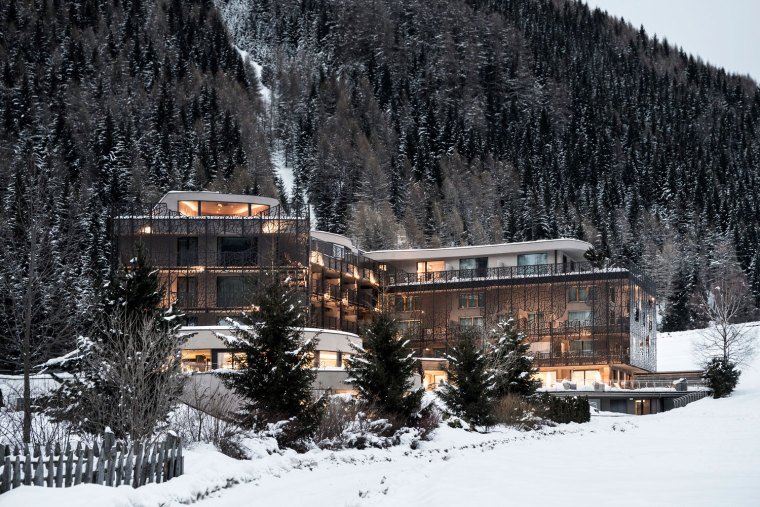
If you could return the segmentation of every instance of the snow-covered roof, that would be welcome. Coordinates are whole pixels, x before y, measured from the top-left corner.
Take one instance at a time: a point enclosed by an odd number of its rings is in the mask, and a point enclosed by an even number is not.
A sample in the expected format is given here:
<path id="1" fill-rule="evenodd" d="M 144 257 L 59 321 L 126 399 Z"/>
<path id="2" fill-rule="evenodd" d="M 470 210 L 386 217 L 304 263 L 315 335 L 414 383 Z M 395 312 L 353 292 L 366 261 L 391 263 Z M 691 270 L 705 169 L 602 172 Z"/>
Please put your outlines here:
<path id="1" fill-rule="evenodd" d="M 320 240 L 341 245 L 352 250 L 353 251 L 357 251 L 357 249 L 354 245 L 351 239 L 343 235 L 338 234 L 325 231 L 320 231 L 314 230 L 310 232 L 311 237 Z"/>
<path id="2" fill-rule="evenodd" d="M 377 261 L 391 261 L 425 259 L 437 259 L 458 258 L 466 256 L 486 256 L 491 255 L 542 252 L 557 250 L 568 252 L 576 252 L 581 255 L 593 246 L 590 243 L 576 239 L 560 238 L 561 239 L 541 240 L 487 245 L 415 249 L 383 250 L 365 252 L 366 256 Z"/>

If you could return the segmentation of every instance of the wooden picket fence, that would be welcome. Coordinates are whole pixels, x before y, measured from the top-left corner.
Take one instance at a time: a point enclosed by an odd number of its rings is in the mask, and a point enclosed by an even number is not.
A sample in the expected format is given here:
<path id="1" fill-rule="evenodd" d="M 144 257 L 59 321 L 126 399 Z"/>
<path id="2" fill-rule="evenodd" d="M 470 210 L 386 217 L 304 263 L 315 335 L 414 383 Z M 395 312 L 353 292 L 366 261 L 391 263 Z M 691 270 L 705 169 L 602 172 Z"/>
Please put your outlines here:
<path id="1" fill-rule="evenodd" d="M 53 487 L 68 487 L 84 483 L 92 483 L 110 486 L 131 485 L 136 488 L 151 482 L 160 483 L 183 474 L 184 468 L 181 441 L 178 437 L 169 434 L 163 442 L 151 443 L 136 442 L 130 445 L 115 441 L 112 434 L 106 434 L 100 446 L 96 443 L 91 447 L 79 443 L 74 450 L 68 443 L 63 451 L 58 443 L 54 448 L 49 444 L 43 449 L 36 444 L 31 452 L 28 445 L 21 448 L 0 444 L 0 494 L 23 485 L 31 485 Z"/>

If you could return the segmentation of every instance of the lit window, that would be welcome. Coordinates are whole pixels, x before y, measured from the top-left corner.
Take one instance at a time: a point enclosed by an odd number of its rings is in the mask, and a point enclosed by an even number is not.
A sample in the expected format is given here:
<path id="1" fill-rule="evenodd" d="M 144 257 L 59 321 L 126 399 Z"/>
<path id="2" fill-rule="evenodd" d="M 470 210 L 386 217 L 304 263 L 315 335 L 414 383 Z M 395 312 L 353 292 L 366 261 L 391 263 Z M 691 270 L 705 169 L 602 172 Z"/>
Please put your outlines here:
<path id="1" fill-rule="evenodd" d="M 217 355 L 218 367 L 225 369 L 239 369 L 246 365 L 246 357 L 245 353 L 241 352 L 222 352 Z"/>
<path id="2" fill-rule="evenodd" d="M 435 276 L 434 273 L 444 271 L 445 267 L 444 261 L 427 261 L 417 262 L 417 275 L 421 278 L 428 280 L 432 280 Z"/>
<path id="3" fill-rule="evenodd" d="M 178 212 L 183 215 L 188 216 L 199 216 L 199 201 L 178 201 Z"/>
<path id="4" fill-rule="evenodd" d="M 318 351 L 319 363 L 319 367 L 322 368 L 336 367 L 339 366 L 339 356 L 338 352 L 332 351 Z"/>
<path id="5" fill-rule="evenodd" d="M 181 351 L 181 359 L 183 371 L 194 372 L 202 372 L 211 369 L 211 349 L 186 349 Z"/>
<path id="6" fill-rule="evenodd" d="M 476 308 L 484 306 L 485 297 L 484 293 L 471 293 L 467 294 L 459 294 L 459 308 Z"/>
<path id="7" fill-rule="evenodd" d="M 245 203 L 225 202 L 218 202 L 202 201 L 200 204 L 200 216 L 250 216 L 250 209 L 249 204 Z"/>
<path id="8" fill-rule="evenodd" d="M 568 312 L 568 322 L 576 324 L 587 325 L 591 322 L 591 310 L 584 310 L 582 311 L 572 311 Z"/>

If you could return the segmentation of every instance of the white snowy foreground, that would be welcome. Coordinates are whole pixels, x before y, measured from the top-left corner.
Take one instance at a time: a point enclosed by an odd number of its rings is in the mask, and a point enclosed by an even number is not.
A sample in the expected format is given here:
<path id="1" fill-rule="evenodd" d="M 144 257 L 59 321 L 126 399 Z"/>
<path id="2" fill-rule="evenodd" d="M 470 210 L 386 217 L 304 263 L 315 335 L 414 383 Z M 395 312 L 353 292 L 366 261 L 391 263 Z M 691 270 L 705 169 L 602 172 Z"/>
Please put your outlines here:
<path id="1" fill-rule="evenodd" d="M 573 506 L 601 502 L 625 506 L 760 506 L 760 359 L 750 367 L 744 367 L 739 387 L 731 398 L 718 400 L 708 398 L 662 414 L 641 417 L 601 413 L 584 425 L 570 424 L 528 433 L 502 428 L 485 435 L 442 426 L 431 442 L 421 442 L 416 450 L 405 445 L 385 450 L 312 451 L 301 455 L 292 452 L 268 455 L 265 442 L 251 443 L 259 455 L 251 461 L 236 461 L 204 446 L 186 453 L 186 474 L 166 483 L 138 488 L 83 485 L 65 489 L 24 487 L 0 496 L 1 506 L 111 506 L 176 505 L 197 502 L 202 506 L 253 505 L 297 506 L 379 506 L 553 505 Z M 677 333 L 663 336 L 672 350 L 684 356 L 696 333 Z M 760 326 L 751 331 L 760 334 Z"/>

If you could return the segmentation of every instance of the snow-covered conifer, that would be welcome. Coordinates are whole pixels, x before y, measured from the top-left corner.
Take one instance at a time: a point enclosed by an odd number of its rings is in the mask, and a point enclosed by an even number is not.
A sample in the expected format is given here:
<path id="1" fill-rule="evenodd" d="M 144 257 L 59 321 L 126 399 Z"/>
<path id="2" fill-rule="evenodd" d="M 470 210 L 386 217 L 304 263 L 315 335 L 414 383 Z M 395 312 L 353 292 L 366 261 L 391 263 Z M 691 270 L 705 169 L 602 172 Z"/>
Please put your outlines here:
<path id="1" fill-rule="evenodd" d="M 272 280 L 263 287 L 257 302 L 259 306 L 254 311 L 238 320 L 231 320 L 233 327 L 232 335 L 220 335 L 228 347 L 238 351 L 241 358 L 239 369 L 218 373 L 225 385 L 243 398 L 244 402 L 240 415 L 241 423 L 259 430 L 267 429 L 268 425 L 277 425 L 278 431 L 273 434 L 281 445 L 299 446 L 313 434 L 319 422 L 323 404 L 321 399 L 315 400 L 311 390 L 317 373 L 312 367 L 316 348 L 314 341 L 305 339 L 303 331 L 304 321 L 297 291 L 283 286 L 277 275 L 273 275 Z"/>
<path id="2" fill-rule="evenodd" d="M 491 426 L 494 422 L 491 404 L 494 394 L 494 378 L 488 370 L 488 363 L 487 358 L 480 346 L 480 338 L 474 329 L 461 329 L 456 338 L 456 345 L 448 356 L 448 364 L 446 371 L 449 382 L 438 389 L 437 394 L 452 412 L 470 421 L 474 426 Z"/>
<path id="3" fill-rule="evenodd" d="M 488 367 L 494 382 L 494 395 L 499 396 L 514 394 L 526 396 L 532 395 L 540 384 L 532 376 L 538 371 L 533 366 L 533 360 L 528 353 L 529 346 L 525 341 L 525 335 L 517 330 L 514 319 L 510 318 L 503 322 L 499 323 L 492 336 L 493 342 L 487 344 Z"/>
<path id="4" fill-rule="evenodd" d="M 356 355 L 347 360 L 349 381 L 357 390 L 360 397 L 368 402 L 382 415 L 399 417 L 412 424 L 414 418 L 419 411 L 423 392 L 421 388 L 413 389 L 413 376 L 419 368 L 413 351 L 407 347 L 407 340 L 399 336 L 397 321 L 388 313 L 380 313 L 373 316 L 372 322 L 363 334 L 363 347 L 355 347 Z"/>

